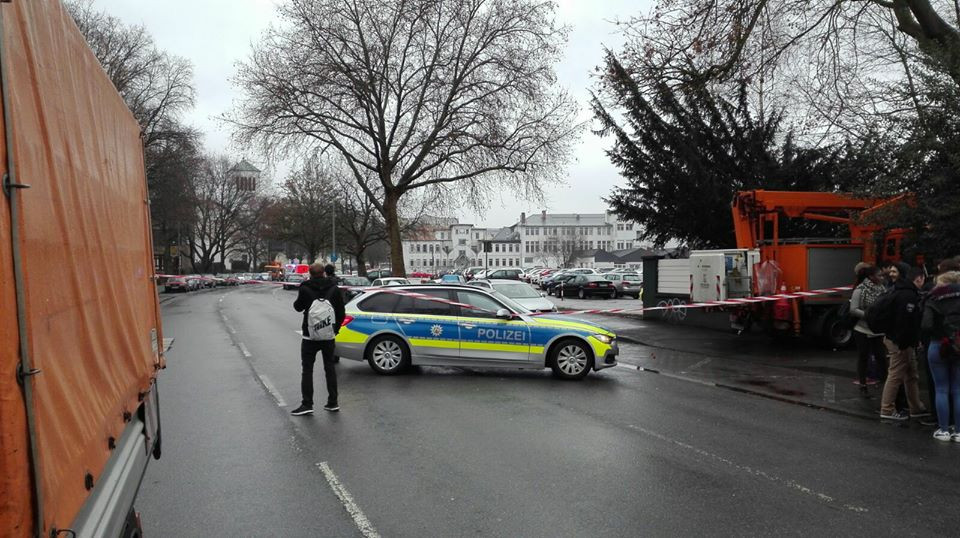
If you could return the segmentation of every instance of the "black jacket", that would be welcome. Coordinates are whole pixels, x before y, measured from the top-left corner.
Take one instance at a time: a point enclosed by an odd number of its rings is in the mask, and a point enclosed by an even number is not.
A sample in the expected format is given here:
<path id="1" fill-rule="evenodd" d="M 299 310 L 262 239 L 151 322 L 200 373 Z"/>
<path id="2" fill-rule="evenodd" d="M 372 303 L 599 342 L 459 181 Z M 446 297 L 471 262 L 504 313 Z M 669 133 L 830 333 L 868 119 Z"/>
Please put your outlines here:
<path id="1" fill-rule="evenodd" d="M 901 349 L 905 349 L 917 346 L 920 342 L 920 325 L 921 321 L 920 294 L 918 288 L 911 282 L 903 278 L 895 281 L 893 293 L 894 327 L 892 334 L 888 333 L 886 337 L 892 341 Z"/>
<path id="2" fill-rule="evenodd" d="M 323 298 L 330 301 L 335 313 L 335 324 L 334 329 L 337 334 L 345 318 L 345 311 L 343 297 L 333 278 L 312 278 L 300 284 L 297 298 L 294 303 L 294 309 L 298 312 L 303 312 L 303 318 L 301 331 L 304 338 L 308 336 L 308 312 L 313 301 L 318 298 Z"/>
<path id="3" fill-rule="evenodd" d="M 960 324 L 960 284 L 951 284 L 934 288 L 925 299 L 922 320 L 921 329 L 925 337 L 935 340 L 951 336 L 949 326 L 955 326 Z"/>

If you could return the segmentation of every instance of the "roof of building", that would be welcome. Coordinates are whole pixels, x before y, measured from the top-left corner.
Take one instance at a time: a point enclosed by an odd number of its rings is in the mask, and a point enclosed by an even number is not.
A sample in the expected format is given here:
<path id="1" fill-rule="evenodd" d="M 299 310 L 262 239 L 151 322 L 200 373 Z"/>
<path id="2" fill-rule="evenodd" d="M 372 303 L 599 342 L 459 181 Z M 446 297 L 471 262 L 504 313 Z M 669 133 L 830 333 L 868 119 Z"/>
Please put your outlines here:
<path id="1" fill-rule="evenodd" d="M 246 160 L 246 159 L 242 159 L 242 160 L 233 166 L 228 172 L 251 172 L 260 173 L 261 171 Z"/>
<path id="2" fill-rule="evenodd" d="M 527 215 L 524 222 L 517 222 L 514 226 L 520 225 L 537 226 L 604 226 L 609 224 L 606 220 L 606 214 L 571 214 L 547 213 L 546 215 L 542 214 L 535 214 Z"/>
<path id="3" fill-rule="evenodd" d="M 638 262 L 642 261 L 643 257 L 656 254 L 659 252 L 653 250 L 641 248 L 632 248 L 630 249 L 616 250 L 610 253 L 615 256 L 620 260 L 626 262 Z"/>
<path id="4" fill-rule="evenodd" d="M 493 234 L 492 241 L 499 242 L 511 242 L 520 241 L 520 237 L 519 233 L 510 227 L 506 227 L 498 230 Z"/>

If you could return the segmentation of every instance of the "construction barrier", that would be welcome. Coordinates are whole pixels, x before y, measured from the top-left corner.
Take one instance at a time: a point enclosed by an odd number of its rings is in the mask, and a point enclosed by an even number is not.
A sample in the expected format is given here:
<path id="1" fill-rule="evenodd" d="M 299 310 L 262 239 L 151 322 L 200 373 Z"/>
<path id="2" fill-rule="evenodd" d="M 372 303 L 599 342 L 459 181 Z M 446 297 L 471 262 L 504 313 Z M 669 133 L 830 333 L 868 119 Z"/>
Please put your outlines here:
<path id="1" fill-rule="evenodd" d="M 836 294 L 852 290 L 853 286 L 843 286 L 807 291 L 803 291 L 745 298 L 732 298 L 724 300 L 711 301 L 641 308 L 613 309 L 596 309 L 568 310 L 556 312 L 544 312 L 530 314 L 534 316 L 549 314 L 575 315 L 584 314 L 642 314 L 647 312 L 716 307 L 737 306 L 767 302 L 783 299 L 797 299 Z M 382 291 L 424 300 L 457 306 L 485 312 L 490 311 L 471 305 L 452 301 L 429 295 L 407 290 L 398 289 L 394 287 L 378 287 Z M 341 289 L 352 291 L 362 291 L 372 289 L 368 287 L 340 286 Z M 249 283 L 262 284 L 283 285 L 283 282 L 252 281 Z M 200 277 L 193 279 L 202 280 L 222 281 L 225 280 L 213 277 Z M 157 275 L 158 278 L 181 277 L 180 275 Z"/>

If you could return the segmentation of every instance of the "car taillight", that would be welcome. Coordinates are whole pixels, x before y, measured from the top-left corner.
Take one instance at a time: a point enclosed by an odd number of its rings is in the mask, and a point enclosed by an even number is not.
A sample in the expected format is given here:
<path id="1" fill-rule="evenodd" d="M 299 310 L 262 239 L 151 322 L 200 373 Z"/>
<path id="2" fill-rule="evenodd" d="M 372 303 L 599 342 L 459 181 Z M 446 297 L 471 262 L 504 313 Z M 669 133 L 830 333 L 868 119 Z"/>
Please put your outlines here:
<path id="1" fill-rule="evenodd" d="M 348 324 L 354 320 L 354 316 L 346 315 L 341 325 L 341 327 L 348 325 Z"/>
<path id="2" fill-rule="evenodd" d="M 597 285 L 596 283 L 591 283 L 587 285 L 589 286 L 588 287 L 594 288 L 598 286 Z"/>

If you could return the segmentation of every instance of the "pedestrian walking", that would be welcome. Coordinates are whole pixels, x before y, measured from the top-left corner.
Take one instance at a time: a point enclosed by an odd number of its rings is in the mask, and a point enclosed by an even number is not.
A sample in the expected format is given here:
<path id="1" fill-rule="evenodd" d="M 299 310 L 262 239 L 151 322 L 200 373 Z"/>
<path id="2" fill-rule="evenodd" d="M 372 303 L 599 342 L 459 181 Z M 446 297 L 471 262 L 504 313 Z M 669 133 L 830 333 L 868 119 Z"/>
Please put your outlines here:
<path id="1" fill-rule="evenodd" d="M 884 343 L 887 350 L 889 363 L 887 378 L 883 388 L 880 415 L 882 419 L 895 420 L 905 420 L 912 417 L 922 417 L 929 414 L 919 397 L 918 372 L 916 350 L 920 343 L 920 328 L 921 316 L 919 291 L 925 281 L 925 274 L 921 268 L 910 268 L 902 263 L 897 263 L 898 278 L 888 301 L 879 301 L 874 307 L 890 309 L 885 314 L 891 319 L 888 328 L 885 332 Z M 895 400 L 898 388 L 904 386 L 909 408 L 909 415 L 895 409 Z M 870 329 L 876 329 L 871 322 Z"/>
<path id="2" fill-rule="evenodd" d="M 333 412 L 339 411 L 338 392 L 334 360 L 335 352 L 335 337 L 345 317 L 344 302 L 336 281 L 334 266 L 315 263 L 309 267 L 310 278 L 300 285 L 294 308 L 297 312 L 303 312 L 301 351 L 302 374 L 301 379 L 302 403 L 290 413 L 297 416 L 312 414 L 314 402 L 313 373 L 317 352 L 321 353 L 328 395 L 327 402 L 323 409 Z"/>
<path id="3" fill-rule="evenodd" d="M 935 390 L 935 405 L 938 428 L 933 437 L 939 440 L 960 442 L 960 433 L 956 427 L 956 422 L 960 414 L 960 272 L 950 271 L 940 274 L 937 278 L 936 285 L 925 302 L 922 318 L 921 331 L 929 339 L 928 352 L 928 364 L 933 378 Z"/>
<path id="4" fill-rule="evenodd" d="M 857 319 L 853 334 L 858 352 L 857 370 L 860 394 L 868 397 L 867 373 L 869 358 L 873 356 L 879 368 L 885 372 L 887 367 L 886 354 L 886 349 L 883 343 L 884 334 L 878 334 L 871 331 L 866 320 L 866 311 L 874 305 L 885 290 L 879 268 L 872 265 L 858 265 L 857 283 L 850 300 L 850 315 Z"/>

